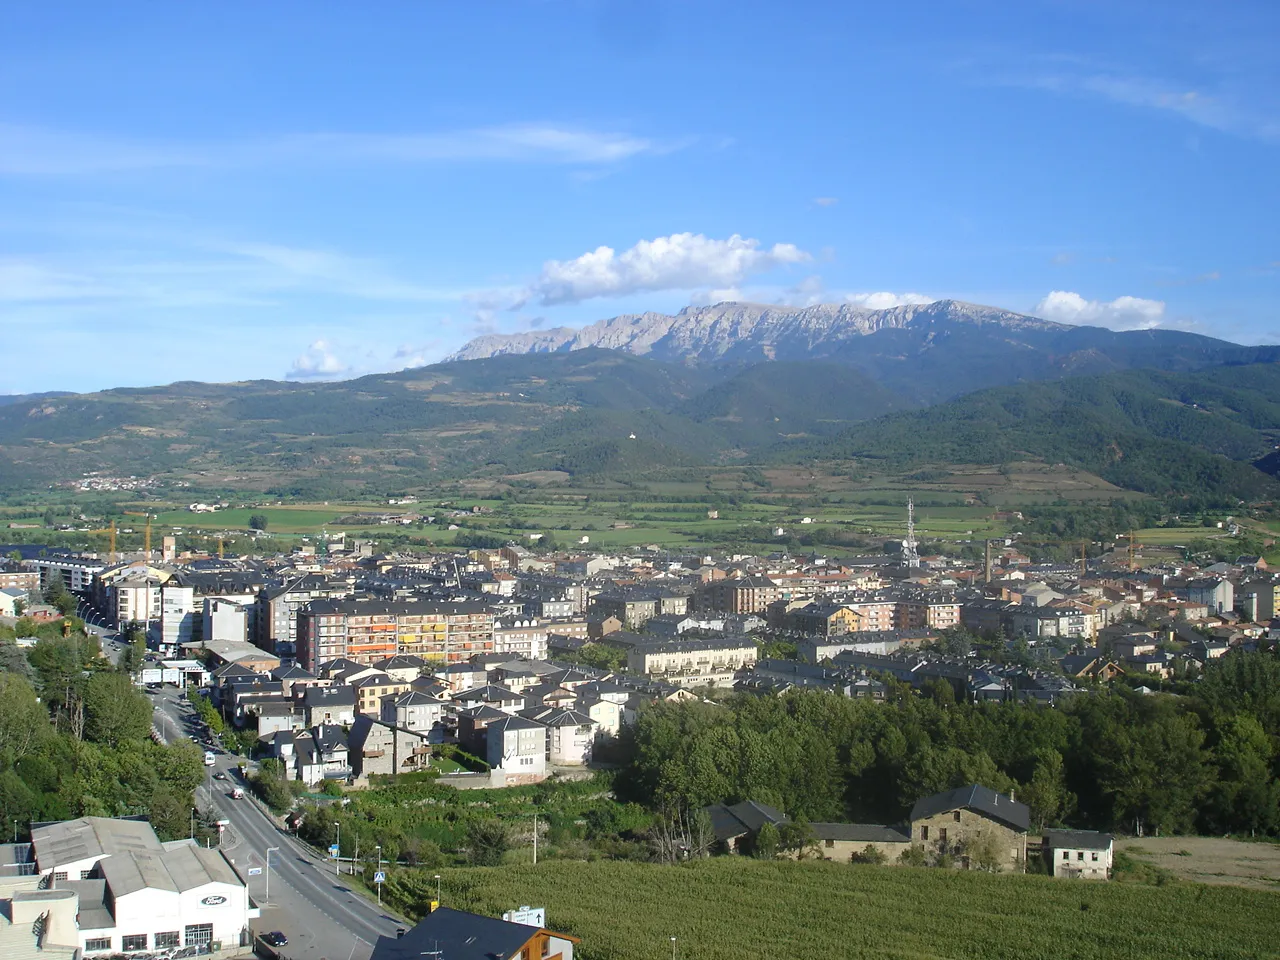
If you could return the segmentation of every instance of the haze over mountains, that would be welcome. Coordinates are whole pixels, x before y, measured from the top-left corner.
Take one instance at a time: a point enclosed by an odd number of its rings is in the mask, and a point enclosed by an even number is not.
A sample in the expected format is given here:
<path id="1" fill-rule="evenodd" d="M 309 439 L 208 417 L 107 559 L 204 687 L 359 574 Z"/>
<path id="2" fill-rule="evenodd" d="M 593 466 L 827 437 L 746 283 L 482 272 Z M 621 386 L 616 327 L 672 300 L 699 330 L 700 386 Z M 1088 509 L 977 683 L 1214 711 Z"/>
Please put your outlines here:
<path id="1" fill-rule="evenodd" d="M 451 478 L 560 470 L 579 477 L 623 477 L 680 466 L 849 459 L 898 471 L 924 464 L 995 463 L 1034 458 L 1096 473 L 1123 487 L 1159 495 L 1194 493 L 1249 498 L 1280 496 L 1274 452 L 1280 425 L 1280 347 L 1246 347 L 1193 334 L 1161 330 L 1122 332 L 1066 325 L 951 300 L 873 311 L 847 305 L 789 309 L 736 303 L 606 320 L 580 331 L 550 331 L 472 341 L 454 361 L 333 383 L 259 381 L 230 384 L 184 383 L 83 395 L 35 394 L 0 405 L 0 492 L 21 492 L 99 472 L 115 476 L 148 475 L 210 489 L 246 489 L 321 498 L 380 495 Z"/>

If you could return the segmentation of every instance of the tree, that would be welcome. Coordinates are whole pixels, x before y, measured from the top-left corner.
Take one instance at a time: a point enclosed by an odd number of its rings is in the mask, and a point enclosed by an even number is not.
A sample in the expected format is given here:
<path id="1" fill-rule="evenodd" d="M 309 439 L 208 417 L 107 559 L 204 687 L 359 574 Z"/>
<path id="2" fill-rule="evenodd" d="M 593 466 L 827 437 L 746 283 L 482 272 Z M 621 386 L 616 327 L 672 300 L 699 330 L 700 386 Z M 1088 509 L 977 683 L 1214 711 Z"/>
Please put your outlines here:
<path id="1" fill-rule="evenodd" d="M 778 828 L 780 850 L 786 853 L 794 854 L 797 859 L 803 859 L 811 849 L 816 847 L 817 840 L 810 825 L 803 819 L 793 821 L 784 821 Z"/>
<path id="2" fill-rule="evenodd" d="M 74 612 L 77 606 L 77 601 L 74 595 L 70 593 L 58 572 L 54 571 L 49 576 L 44 588 L 43 595 L 44 600 L 56 608 L 65 616 Z"/>
<path id="3" fill-rule="evenodd" d="M 490 818 L 472 821 L 467 828 L 468 860 L 474 866 L 494 866 L 499 865 L 510 846 L 510 836 L 507 826 L 500 820 Z"/>
<path id="4" fill-rule="evenodd" d="M 753 847 L 753 854 L 756 858 L 770 860 L 776 857 L 780 842 L 780 837 L 778 829 L 771 821 L 765 821 L 757 833 Z"/>
<path id="5" fill-rule="evenodd" d="M 48 716 L 36 696 L 35 691 L 27 680 L 12 673 L 0 673 L 0 755 L 18 760 L 34 749 L 43 735 L 48 731 Z"/>
<path id="6" fill-rule="evenodd" d="M 268 528 L 269 518 L 264 514 L 252 514 L 247 522 L 250 529 L 266 532 Z"/>
<path id="7" fill-rule="evenodd" d="M 30 681 L 34 676 L 34 672 L 24 651 L 15 642 L 3 639 L 0 643 L 0 672 L 12 673 Z"/>
<path id="8" fill-rule="evenodd" d="M 98 673 L 90 678 L 85 688 L 84 703 L 86 717 L 85 732 L 89 740 L 117 747 L 122 741 L 146 738 L 151 725 L 152 708 L 148 700 L 136 691 L 128 677 L 119 673 Z"/>

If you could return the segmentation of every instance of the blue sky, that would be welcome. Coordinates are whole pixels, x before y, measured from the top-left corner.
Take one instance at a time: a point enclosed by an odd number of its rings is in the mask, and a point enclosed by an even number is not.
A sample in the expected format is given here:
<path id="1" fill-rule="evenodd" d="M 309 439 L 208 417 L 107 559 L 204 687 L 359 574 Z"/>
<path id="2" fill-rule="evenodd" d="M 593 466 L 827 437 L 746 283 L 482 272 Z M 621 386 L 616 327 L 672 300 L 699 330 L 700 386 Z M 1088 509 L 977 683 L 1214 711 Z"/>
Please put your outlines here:
<path id="1" fill-rule="evenodd" d="M 481 331 L 508 332 L 731 298 L 784 303 L 961 298 L 1074 322 L 1190 329 L 1243 342 L 1280 342 L 1280 61 L 1280 5 L 1272 3 L 950 2 L 881 4 L 545 0 L 496 3 L 6 3 L 0 13 L 0 393 L 179 381 L 335 377 L 433 362 Z"/>

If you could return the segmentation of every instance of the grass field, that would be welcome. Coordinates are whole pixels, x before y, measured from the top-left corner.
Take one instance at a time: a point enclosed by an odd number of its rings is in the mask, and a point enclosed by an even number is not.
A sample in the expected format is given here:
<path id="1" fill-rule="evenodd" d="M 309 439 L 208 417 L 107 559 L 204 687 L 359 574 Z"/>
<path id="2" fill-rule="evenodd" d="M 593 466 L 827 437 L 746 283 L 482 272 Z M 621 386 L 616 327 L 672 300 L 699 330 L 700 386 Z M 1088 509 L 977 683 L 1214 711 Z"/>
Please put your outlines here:
<path id="1" fill-rule="evenodd" d="M 1179 883 L 1160 887 L 1058 880 L 1037 876 L 998 876 L 937 869 L 755 861 L 742 858 L 720 858 L 676 867 L 620 862 L 548 862 L 540 865 L 442 871 L 443 904 L 493 915 L 527 904 L 546 907 L 548 927 L 580 937 L 582 960 L 667 960 L 675 936 L 678 957 L 688 960 L 741 960 L 746 957 L 825 958 L 900 958 L 904 960 L 1031 960 L 1038 958 L 1259 960 L 1276 957 L 1280 938 L 1280 897 L 1270 892 Z M 416 917 L 435 894 L 434 870 L 394 872 L 383 894 Z"/>

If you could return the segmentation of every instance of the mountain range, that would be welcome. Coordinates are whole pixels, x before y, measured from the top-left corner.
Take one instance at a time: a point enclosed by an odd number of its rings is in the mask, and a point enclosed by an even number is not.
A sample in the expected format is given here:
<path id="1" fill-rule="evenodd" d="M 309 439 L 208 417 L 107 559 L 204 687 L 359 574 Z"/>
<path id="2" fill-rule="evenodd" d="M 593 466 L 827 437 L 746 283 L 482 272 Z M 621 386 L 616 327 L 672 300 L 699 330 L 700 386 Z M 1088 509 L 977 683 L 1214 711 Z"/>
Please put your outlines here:
<path id="1" fill-rule="evenodd" d="M 829 304 L 798 308 L 731 302 L 685 309 L 674 315 L 650 313 L 612 317 L 579 329 L 562 328 L 476 337 L 448 359 L 463 360 L 605 348 L 673 363 L 740 366 L 768 361 L 826 360 L 855 367 L 895 393 L 919 403 L 931 403 L 992 385 L 1104 373 L 1136 367 L 1186 371 L 1223 363 L 1248 363 L 1280 359 L 1280 347 L 1246 347 L 1197 334 L 1159 329 L 1117 332 L 1103 328 L 1057 323 L 996 308 L 950 300 L 874 310 L 848 304 Z"/>
<path id="2" fill-rule="evenodd" d="M 0 493 L 14 495 L 95 473 L 115 476 L 148 475 L 206 490 L 241 490 L 320 499 L 381 495 L 423 487 L 441 479 L 559 470 L 581 477 L 627 477 L 677 466 L 854 459 L 901 471 L 927 464 L 994 463 L 1033 458 L 1098 474 L 1121 486 L 1157 495 L 1189 494 L 1256 499 L 1280 496 L 1274 476 L 1280 421 L 1280 347 L 1243 347 L 1194 334 L 1160 330 L 1121 332 L 1060 324 L 954 300 L 876 311 L 844 305 L 792 310 L 743 303 L 617 318 L 575 332 L 547 331 L 510 338 L 479 338 L 443 364 L 331 383 L 257 381 L 231 384 L 177 383 L 161 387 L 13 397 L 0 406 Z"/>

